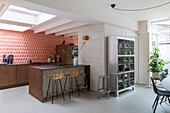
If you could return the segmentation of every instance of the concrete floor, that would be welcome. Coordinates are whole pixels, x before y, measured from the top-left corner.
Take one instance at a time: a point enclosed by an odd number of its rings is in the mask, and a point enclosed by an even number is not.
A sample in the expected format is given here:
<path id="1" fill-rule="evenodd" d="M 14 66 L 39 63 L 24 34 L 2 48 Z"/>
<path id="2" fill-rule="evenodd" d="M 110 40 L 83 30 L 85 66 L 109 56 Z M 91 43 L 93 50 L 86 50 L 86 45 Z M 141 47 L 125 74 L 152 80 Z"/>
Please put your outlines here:
<path id="1" fill-rule="evenodd" d="M 14 88 L 2 90 L 0 90 L 0 113 L 152 113 L 152 111 L 151 107 L 155 98 L 156 95 L 153 93 L 152 88 L 140 85 L 136 85 L 135 91 L 128 91 L 121 93 L 119 97 L 113 97 L 111 94 L 111 98 L 108 100 L 106 96 L 102 96 L 104 97 L 100 99 L 97 99 L 97 93 L 95 92 L 89 91 L 89 92 L 85 94 L 82 91 L 80 97 L 77 96 L 77 93 L 74 93 L 71 100 L 68 99 L 68 95 L 66 95 L 66 101 L 62 100 L 61 96 L 57 99 L 55 98 L 54 104 L 51 104 L 50 98 L 47 102 L 43 103 L 40 102 L 28 94 L 28 86 Z M 156 113 L 170 113 L 170 106 L 165 103 L 161 104 L 163 105 L 158 105 L 158 109 L 157 109 Z"/>

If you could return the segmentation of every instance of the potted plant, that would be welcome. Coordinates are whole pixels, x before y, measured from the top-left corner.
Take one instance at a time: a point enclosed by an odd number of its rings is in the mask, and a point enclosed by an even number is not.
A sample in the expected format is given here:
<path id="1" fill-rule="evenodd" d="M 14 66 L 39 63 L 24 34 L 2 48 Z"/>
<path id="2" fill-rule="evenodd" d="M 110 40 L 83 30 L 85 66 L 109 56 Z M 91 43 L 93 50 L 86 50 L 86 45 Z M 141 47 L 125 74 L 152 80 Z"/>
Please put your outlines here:
<path id="1" fill-rule="evenodd" d="M 154 52 L 149 53 L 152 55 L 149 57 L 150 62 L 149 65 L 149 70 L 148 71 L 152 72 L 152 75 L 153 79 L 157 80 L 161 80 L 160 73 L 163 73 L 164 76 L 165 72 L 163 68 L 164 68 L 165 64 L 165 63 L 162 58 L 161 60 L 159 57 L 159 51 L 161 51 L 157 48 L 155 48 Z"/>

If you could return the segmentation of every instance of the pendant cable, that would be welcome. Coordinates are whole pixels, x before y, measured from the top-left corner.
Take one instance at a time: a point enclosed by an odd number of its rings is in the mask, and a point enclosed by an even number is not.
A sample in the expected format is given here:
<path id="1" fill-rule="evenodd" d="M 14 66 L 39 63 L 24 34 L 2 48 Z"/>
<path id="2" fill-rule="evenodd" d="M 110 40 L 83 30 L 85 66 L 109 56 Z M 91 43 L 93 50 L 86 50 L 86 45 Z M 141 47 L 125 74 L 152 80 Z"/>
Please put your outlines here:
<path id="1" fill-rule="evenodd" d="M 116 6 L 116 4 L 111 4 L 111 7 L 116 10 L 123 11 L 141 11 L 153 9 L 157 8 L 170 4 L 170 2 L 169 2 L 155 6 L 146 8 L 138 9 L 125 9 L 115 8 Z"/>

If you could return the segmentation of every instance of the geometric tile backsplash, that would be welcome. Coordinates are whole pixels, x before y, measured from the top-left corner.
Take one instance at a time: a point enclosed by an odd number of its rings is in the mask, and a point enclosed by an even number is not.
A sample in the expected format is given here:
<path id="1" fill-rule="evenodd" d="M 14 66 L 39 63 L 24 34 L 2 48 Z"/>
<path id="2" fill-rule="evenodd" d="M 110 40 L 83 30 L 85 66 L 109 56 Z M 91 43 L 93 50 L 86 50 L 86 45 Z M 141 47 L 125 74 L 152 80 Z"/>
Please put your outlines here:
<path id="1" fill-rule="evenodd" d="M 65 45 L 68 45 L 69 43 L 73 43 L 76 45 L 78 45 L 78 38 L 66 37 L 62 36 L 46 35 L 43 33 L 34 34 L 34 32 L 33 30 L 29 30 L 25 32 L 21 32 L 5 30 L 0 30 L 0 62 L 2 62 L 4 53 L 7 56 L 11 54 L 14 55 L 14 63 L 26 63 L 28 59 L 30 59 L 34 62 L 47 62 L 47 59 L 49 55 L 55 54 L 55 51 L 56 45 L 60 45 L 61 44 L 64 39 L 66 41 Z"/>

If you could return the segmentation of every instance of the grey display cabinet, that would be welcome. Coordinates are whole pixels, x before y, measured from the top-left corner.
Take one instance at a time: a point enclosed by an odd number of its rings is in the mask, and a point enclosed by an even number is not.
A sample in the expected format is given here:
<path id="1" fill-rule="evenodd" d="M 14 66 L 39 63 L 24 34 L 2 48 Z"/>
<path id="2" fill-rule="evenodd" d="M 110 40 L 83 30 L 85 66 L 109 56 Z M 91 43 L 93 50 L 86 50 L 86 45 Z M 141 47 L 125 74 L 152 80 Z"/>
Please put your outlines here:
<path id="1" fill-rule="evenodd" d="M 134 72 L 135 64 L 135 40 L 130 38 L 121 37 L 115 36 L 112 36 L 108 37 L 108 75 L 110 76 L 109 79 L 110 77 L 108 84 L 109 82 L 109 87 L 111 92 L 113 92 L 118 96 L 120 92 L 130 89 L 133 89 L 134 91 L 135 77 L 135 70 Z"/>

